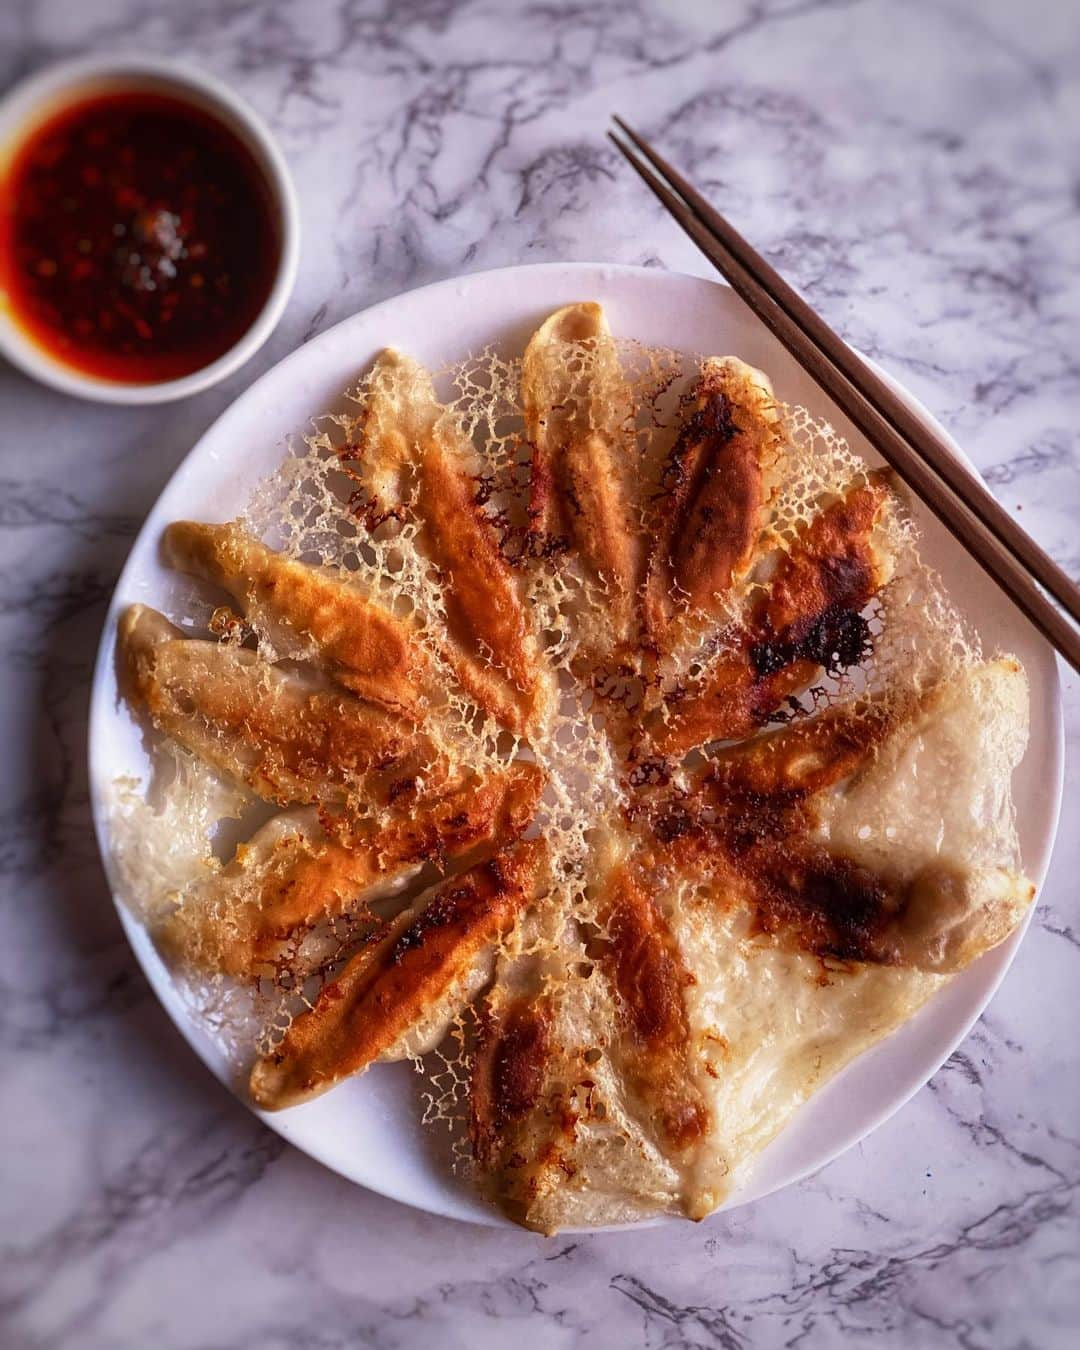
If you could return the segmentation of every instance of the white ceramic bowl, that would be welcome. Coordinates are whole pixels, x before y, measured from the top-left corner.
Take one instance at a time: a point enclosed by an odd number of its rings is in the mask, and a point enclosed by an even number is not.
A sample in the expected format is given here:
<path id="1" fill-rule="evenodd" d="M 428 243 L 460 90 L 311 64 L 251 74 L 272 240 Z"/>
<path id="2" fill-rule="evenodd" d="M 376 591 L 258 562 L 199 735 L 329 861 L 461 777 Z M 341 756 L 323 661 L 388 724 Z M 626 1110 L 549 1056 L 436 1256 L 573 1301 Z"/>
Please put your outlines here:
<path id="1" fill-rule="evenodd" d="M 53 64 L 16 85 L 0 101 L 0 169 L 35 127 L 78 97 L 99 92 L 139 90 L 170 94 L 222 120 L 249 149 L 265 177 L 278 223 L 280 251 L 276 275 L 262 310 L 234 346 L 206 366 L 183 377 L 159 382 L 123 383 L 87 374 L 55 357 L 34 341 L 10 314 L 0 292 L 0 354 L 35 379 L 74 396 L 118 404 L 152 404 L 181 398 L 212 386 L 244 364 L 270 336 L 292 292 L 299 256 L 299 211 L 288 168 L 268 128 L 247 104 L 215 77 L 178 63 L 141 56 L 93 56 Z"/>
<path id="2" fill-rule="evenodd" d="M 400 295 L 353 316 L 302 346 L 245 391 L 205 434 L 164 490 L 141 531 L 115 590 L 99 653 L 90 703 L 90 787 L 95 823 L 106 869 L 117 890 L 108 814 L 111 786 L 118 777 L 146 778 L 149 768 L 141 730 L 118 696 L 114 650 L 117 617 L 134 601 L 172 610 L 193 584 L 170 573 L 159 554 L 162 529 L 175 518 L 224 521 L 243 509 L 257 480 L 279 465 L 289 439 L 323 410 L 340 407 L 343 393 L 384 346 L 398 346 L 435 369 L 494 343 L 503 356 L 519 355 L 533 330 L 554 308 L 591 298 L 604 303 L 614 333 L 690 352 L 734 352 L 770 374 L 779 397 L 825 416 L 873 464 L 881 463 L 865 441 L 727 286 L 655 269 L 577 263 L 526 266 L 475 274 Z M 955 977 L 916 1016 L 830 1081 L 761 1155 L 747 1184 L 725 1203 L 728 1208 L 766 1194 L 822 1166 L 875 1128 L 920 1088 L 965 1036 L 1003 978 L 1030 919 L 1030 912 L 1018 931 Z M 382 1064 L 306 1105 L 261 1117 L 283 1137 L 349 1179 L 428 1211 L 487 1224 L 506 1224 L 446 1164 L 443 1135 L 420 1124 L 419 1079 L 409 1063 Z M 974 625 L 987 652 L 1010 651 L 1021 657 L 1031 682 L 1031 738 L 1012 784 L 1022 853 L 1028 875 L 1041 884 L 1047 867 L 1061 799 L 1063 748 L 1061 701 L 1054 652 L 931 514 L 916 503 L 912 510 L 923 531 L 923 557 L 945 577 L 955 603 Z M 247 1100 L 226 1048 L 191 1010 L 144 928 L 121 903 L 119 915 L 141 965 L 162 1004 L 209 1068 Z M 888 382 L 922 423 L 946 433 L 900 384 Z"/>

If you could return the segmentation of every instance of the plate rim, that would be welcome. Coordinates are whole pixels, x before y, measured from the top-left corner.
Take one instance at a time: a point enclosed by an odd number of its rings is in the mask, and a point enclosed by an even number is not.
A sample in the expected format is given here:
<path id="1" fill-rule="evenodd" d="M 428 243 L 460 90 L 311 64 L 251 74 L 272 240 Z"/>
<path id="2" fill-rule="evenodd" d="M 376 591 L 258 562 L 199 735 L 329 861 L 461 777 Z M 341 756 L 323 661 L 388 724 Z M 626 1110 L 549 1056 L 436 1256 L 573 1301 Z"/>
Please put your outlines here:
<path id="1" fill-rule="evenodd" d="M 581 273 L 602 283 L 622 275 L 650 283 L 715 287 L 734 295 L 725 280 L 635 264 L 587 261 L 512 264 L 448 277 L 390 295 L 343 318 L 307 342 L 299 344 L 242 390 L 207 426 L 162 485 L 136 533 L 112 591 L 96 653 L 90 687 L 87 744 L 90 807 L 99 856 L 116 912 L 132 952 L 157 1001 L 200 1062 L 249 1112 L 293 1146 L 346 1181 L 414 1209 L 467 1224 L 524 1231 L 496 1211 L 464 1214 L 445 1207 L 437 1196 L 428 1201 L 402 1194 L 376 1176 L 362 1180 L 341 1171 L 318 1144 L 294 1139 L 289 1113 L 268 1113 L 255 1108 L 236 1088 L 236 1082 L 206 1058 L 199 1042 L 200 1031 L 180 1000 L 165 1000 L 158 989 L 159 975 L 147 967 L 135 936 L 147 931 L 121 900 L 115 882 L 99 768 L 98 726 L 100 695 L 113 654 L 118 603 L 150 522 L 161 500 L 184 482 L 206 441 L 216 437 L 241 408 L 282 378 L 282 371 L 361 318 L 372 321 L 406 297 L 417 299 L 509 273 Z M 1051 807 L 1042 822 L 1040 858 L 1030 872 L 1037 893 L 1019 927 L 1002 943 L 979 960 L 996 958 L 1000 965 L 982 995 L 954 1033 L 934 1045 L 933 1066 L 913 1081 L 825 1159 L 812 1162 L 772 1185 L 755 1188 L 754 1176 L 708 1217 L 731 1211 L 796 1184 L 840 1158 L 901 1110 L 938 1071 L 964 1040 L 993 999 L 1013 962 L 1038 905 L 1059 829 L 1064 783 L 1064 717 L 1059 665 L 1046 641 L 1038 639 L 1049 652 L 1047 683 L 1039 687 L 1051 700 Z M 920 400 L 879 364 L 853 347 L 857 355 L 882 377 L 919 419 L 937 431 L 956 458 L 977 478 L 982 476 L 956 440 Z M 664 1215 L 632 1223 L 560 1229 L 561 1233 L 618 1231 L 663 1226 L 680 1221 L 678 1215 Z M 852 1065 L 890 1040 L 892 1033 L 852 1060 Z"/>

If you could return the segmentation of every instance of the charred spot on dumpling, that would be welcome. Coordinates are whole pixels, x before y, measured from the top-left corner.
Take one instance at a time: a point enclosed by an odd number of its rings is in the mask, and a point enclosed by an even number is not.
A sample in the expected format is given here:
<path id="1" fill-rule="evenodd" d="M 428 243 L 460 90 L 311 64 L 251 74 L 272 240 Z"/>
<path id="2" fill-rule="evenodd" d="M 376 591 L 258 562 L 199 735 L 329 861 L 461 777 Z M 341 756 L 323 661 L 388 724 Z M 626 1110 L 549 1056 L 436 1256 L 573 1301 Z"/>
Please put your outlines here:
<path id="1" fill-rule="evenodd" d="M 543 1091 L 553 1017 L 549 1003 L 543 999 L 522 998 L 514 1002 L 500 1016 L 488 1011 L 480 1037 L 480 1048 L 475 1058 L 474 1076 L 485 1075 L 486 1081 L 476 1092 L 488 1102 L 488 1114 L 483 1121 L 473 1120 L 474 1151 L 481 1160 L 489 1156 L 495 1137 L 509 1125 L 522 1121 L 539 1102 Z"/>
<path id="2" fill-rule="evenodd" d="M 888 930 L 898 910 L 898 898 L 881 878 L 846 858 L 815 851 L 793 850 L 790 854 L 777 847 L 754 868 L 757 891 L 757 919 L 763 932 L 793 940 L 818 956 L 853 962 L 890 964 L 896 962 L 895 946 L 888 941 Z"/>
<path id="3" fill-rule="evenodd" d="M 831 606 L 826 611 L 808 623 L 802 632 L 789 633 L 782 639 L 764 639 L 753 643 L 750 648 L 750 657 L 756 674 L 760 677 L 772 675 L 800 661 L 809 661 L 832 675 L 861 663 L 870 655 L 872 648 L 870 623 L 860 612 Z"/>
<path id="4" fill-rule="evenodd" d="M 893 562 L 879 529 L 890 496 L 884 481 L 873 477 L 846 490 L 794 533 L 745 618 L 726 632 L 722 650 L 697 680 L 670 693 L 650 726 L 654 747 L 666 754 L 680 754 L 713 741 L 745 738 L 773 720 L 784 720 L 784 707 L 822 671 L 835 677 L 855 666 L 868 666 L 873 653 L 873 626 L 865 611 L 890 578 Z"/>

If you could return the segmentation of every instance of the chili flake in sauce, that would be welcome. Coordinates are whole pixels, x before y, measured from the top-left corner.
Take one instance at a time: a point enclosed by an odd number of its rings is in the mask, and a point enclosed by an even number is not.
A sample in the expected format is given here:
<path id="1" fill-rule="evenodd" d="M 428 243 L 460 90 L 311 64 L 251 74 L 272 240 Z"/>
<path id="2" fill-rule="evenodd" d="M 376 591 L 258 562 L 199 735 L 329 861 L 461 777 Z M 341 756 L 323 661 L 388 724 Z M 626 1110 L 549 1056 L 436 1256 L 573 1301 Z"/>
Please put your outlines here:
<path id="1" fill-rule="evenodd" d="M 33 131 L 15 153 L 0 185 L 0 286 L 15 322 L 52 355 L 85 373 L 129 384 L 174 379 L 202 368 L 232 347 L 255 320 L 271 290 L 281 254 L 278 223 L 267 181 L 250 151 L 222 121 L 180 99 L 148 91 L 103 93 L 69 105 Z"/>

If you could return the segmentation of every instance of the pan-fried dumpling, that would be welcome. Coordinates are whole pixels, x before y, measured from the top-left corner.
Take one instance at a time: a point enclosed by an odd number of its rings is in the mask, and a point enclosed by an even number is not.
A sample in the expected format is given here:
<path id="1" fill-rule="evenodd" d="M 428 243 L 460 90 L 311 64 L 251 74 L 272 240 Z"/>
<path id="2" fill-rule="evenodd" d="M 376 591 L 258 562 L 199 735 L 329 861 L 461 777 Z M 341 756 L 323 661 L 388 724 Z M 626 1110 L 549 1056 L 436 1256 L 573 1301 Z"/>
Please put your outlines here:
<path id="1" fill-rule="evenodd" d="M 888 489 L 880 478 L 850 488 L 800 529 L 791 545 L 773 563 L 772 571 L 736 638 L 735 651 L 722 653 L 699 679 L 670 698 L 651 717 L 650 749 L 660 755 L 678 755 L 712 741 L 752 736 L 786 700 L 816 679 L 824 665 L 835 671 L 857 664 L 865 656 L 869 627 L 861 612 L 888 582 L 891 574 L 891 554 L 881 523 L 888 505 Z"/>
<path id="2" fill-rule="evenodd" d="M 264 1109 L 282 1109 L 320 1094 L 347 1077 L 363 1071 L 374 1061 L 421 1055 L 439 1043 L 453 1018 L 488 981 L 494 961 L 493 950 L 542 894 L 546 862 L 543 843 L 523 840 L 426 893 L 363 946 L 337 977 L 323 988 L 312 1008 L 292 1021 L 280 1044 L 256 1063 L 251 1074 L 251 1096 Z"/>
<path id="3" fill-rule="evenodd" d="M 395 813 L 381 824 L 337 822 L 332 834 L 311 807 L 280 814 L 267 823 L 246 843 L 239 845 L 229 865 L 194 888 L 164 924 L 158 938 L 167 950 L 189 965 L 249 980 L 274 974 L 281 965 L 296 960 L 302 941 L 318 924 L 348 916 L 352 922 L 373 922 L 372 903 L 404 890 L 426 864 L 458 867 L 511 842 L 532 823 L 545 776 L 535 765 L 514 762 L 504 773 L 470 778 L 450 793 L 416 801 L 406 813 Z"/>
<path id="4" fill-rule="evenodd" d="M 773 492 L 780 442 L 780 420 L 770 384 L 766 376 L 733 357 L 711 358 L 703 365 L 665 469 L 654 544 L 648 564 L 644 610 L 650 638 L 662 649 L 672 644 L 679 618 L 722 614 L 725 600 L 749 572 L 768 517 L 768 505 Z"/>
<path id="5" fill-rule="evenodd" d="M 431 673 L 414 624 L 371 598 L 345 577 L 281 556 L 263 545 L 236 522 L 215 526 L 180 520 L 167 527 L 162 547 L 168 564 L 225 590 L 238 602 L 248 623 L 285 655 L 313 656 L 337 681 L 356 694 L 420 721 L 425 713 L 425 688 L 431 684 Z"/>
<path id="6" fill-rule="evenodd" d="M 602 308 L 593 302 L 562 308 L 544 322 L 530 340 L 522 364 L 522 400 L 530 453 L 530 520 L 536 548 L 544 556 L 568 550 L 579 560 L 585 582 L 592 583 L 598 598 L 588 613 L 588 644 L 595 659 L 632 642 L 638 627 L 636 594 L 641 578 L 643 550 L 635 505 L 632 396 L 620 365 Z"/>
<path id="7" fill-rule="evenodd" d="M 189 639 L 154 610 L 137 604 L 127 611 L 120 622 L 119 649 L 124 687 L 132 700 L 145 710 L 156 727 L 260 796 L 280 804 L 348 804 L 366 791 L 383 800 L 447 782 L 448 769 L 429 739 L 409 723 L 311 675 L 285 670 L 260 658 L 254 652 L 230 644 Z"/>
<path id="8" fill-rule="evenodd" d="M 438 404 L 429 375 L 410 358 L 390 350 L 379 357 L 369 383 L 362 423 L 361 446 L 349 468 L 365 485 L 376 518 L 414 521 L 419 527 L 417 546 L 437 572 L 445 605 L 447 658 L 467 694 L 504 725 L 519 734 L 539 727 L 547 716 L 552 693 L 518 579 L 503 553 L 496 527 L 479 502 L 474 451 L 451 415 Z"/>

